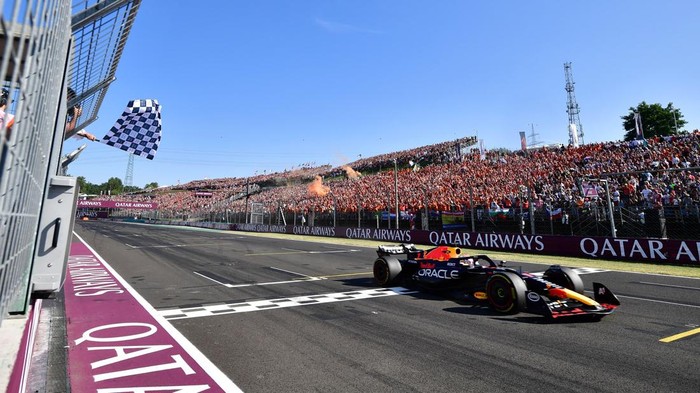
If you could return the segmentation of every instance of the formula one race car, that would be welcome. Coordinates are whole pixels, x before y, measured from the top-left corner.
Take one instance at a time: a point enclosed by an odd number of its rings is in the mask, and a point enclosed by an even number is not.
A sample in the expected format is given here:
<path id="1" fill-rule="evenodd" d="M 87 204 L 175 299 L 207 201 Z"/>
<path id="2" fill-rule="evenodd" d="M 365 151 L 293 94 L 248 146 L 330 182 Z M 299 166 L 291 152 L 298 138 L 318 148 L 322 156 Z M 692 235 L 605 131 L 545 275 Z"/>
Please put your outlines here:
<path id="1" fill-rule="evenodd" d="M 594 320 L 599 320 L 604 316 L 610 314 L 620 303 L 616 296 L 602 284 L 593 282 L 594 300 L 584 294 L 583 282 L 577 273 L 569 268 L 553 264 L 540 276 L 505 267 L 503 262 L 497 264 L 485 255 L 463 255 L 459 247 L 440 246 L 426 250 L 417 249 L 413 244 L 381 245 L 377 250 L 378 257 L 374 263 L 373 270 L 375 281 L 382 286 L 403 285 L 458 292 L 460 299 L 475 303 L 485 304 L 498 313 L 513 314 L 523 311 L 542 315 L 553 319 L 565 317 L 587 316 Z"/>

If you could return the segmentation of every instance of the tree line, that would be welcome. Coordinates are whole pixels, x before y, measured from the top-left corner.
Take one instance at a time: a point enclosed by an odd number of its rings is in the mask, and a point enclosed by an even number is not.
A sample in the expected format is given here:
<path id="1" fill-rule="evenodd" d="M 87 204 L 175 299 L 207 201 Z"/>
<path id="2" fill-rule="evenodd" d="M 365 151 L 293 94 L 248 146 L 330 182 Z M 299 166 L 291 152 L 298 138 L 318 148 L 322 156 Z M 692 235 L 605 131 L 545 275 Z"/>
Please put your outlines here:
<path id="1" fill-rule="evenodd" d="M 127 186 L 123 184 L 122 180 L 116 177 L 112 177 L 102 184 L 95 184 L 87 181 L 84 176 L 78 176 L 77 181 L 81 194 L 98 195 L 117 195 L 141 191 L 158 188 L 158 183 L 154 182 L 147 184 L 142 188 L 135 186 Z"/>
<path id="2" fill-rule="evenodd" d="M 660 103 L 648 104 L 643 100 L 637 107 L 630 107 L 627 115 L 620 117 L 623 121 L 623 127 L 625 131 L 624 140 L 627 141 L 638 139 L 638 127 L 635 118 L 639 119 L 639 123 L 644 138 L 670 136 L 683 133 L 682 129 L 687 124 L 679 108 L 675 108 L 672 103 L 668 103 L 664 108 Z"/>

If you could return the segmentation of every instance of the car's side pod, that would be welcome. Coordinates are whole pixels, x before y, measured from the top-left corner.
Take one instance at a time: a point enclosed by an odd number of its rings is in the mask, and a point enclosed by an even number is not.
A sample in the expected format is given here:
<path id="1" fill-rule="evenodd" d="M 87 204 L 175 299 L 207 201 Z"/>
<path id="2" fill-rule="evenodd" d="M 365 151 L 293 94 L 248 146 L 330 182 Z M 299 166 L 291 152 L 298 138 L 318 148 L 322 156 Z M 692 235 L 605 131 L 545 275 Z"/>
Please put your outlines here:
<path id="1" fill-rule="evenodd" d="M 600 283 L 594 282 L 593 281 L 594 297 L 595 300 L 602 305 L 605 304 L 615 306 L 619 306 L 620 302 L 613 292 L 609 290 L 606 286 Z"/>

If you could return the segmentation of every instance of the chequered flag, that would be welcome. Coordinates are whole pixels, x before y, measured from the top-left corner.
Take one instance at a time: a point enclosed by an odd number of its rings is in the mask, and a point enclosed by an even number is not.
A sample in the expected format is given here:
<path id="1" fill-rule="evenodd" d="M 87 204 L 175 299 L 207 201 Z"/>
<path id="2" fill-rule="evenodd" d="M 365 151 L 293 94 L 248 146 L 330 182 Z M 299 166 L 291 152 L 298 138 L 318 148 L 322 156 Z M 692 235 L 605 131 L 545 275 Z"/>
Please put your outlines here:
<path id="1" fill-rule="evenodd" d="M 132 154 L 142 156 L 152 160 L 154 157 L 161 139 L 161 107 L 157 100 L 152 99 L 130 101 L 120 118 L 100 142 L 113 146 Z"/>

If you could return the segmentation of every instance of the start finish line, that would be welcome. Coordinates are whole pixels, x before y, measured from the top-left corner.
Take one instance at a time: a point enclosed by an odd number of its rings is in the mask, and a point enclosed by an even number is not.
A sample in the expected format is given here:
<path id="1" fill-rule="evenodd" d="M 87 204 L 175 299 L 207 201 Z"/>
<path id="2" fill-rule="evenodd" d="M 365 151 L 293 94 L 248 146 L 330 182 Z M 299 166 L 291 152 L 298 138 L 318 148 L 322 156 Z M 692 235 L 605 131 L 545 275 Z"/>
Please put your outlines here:
<path id="1" fill-rule="evenodd" d="M 195 393 L 200 392 L 241 392 L 239 388 L 168 322 L 163 318 L 97 254 L 81 240 L 71 246 L 64 292 L 67 325 L 69 376 L 72 391 L 106 393 L 151 392 Z"/>

